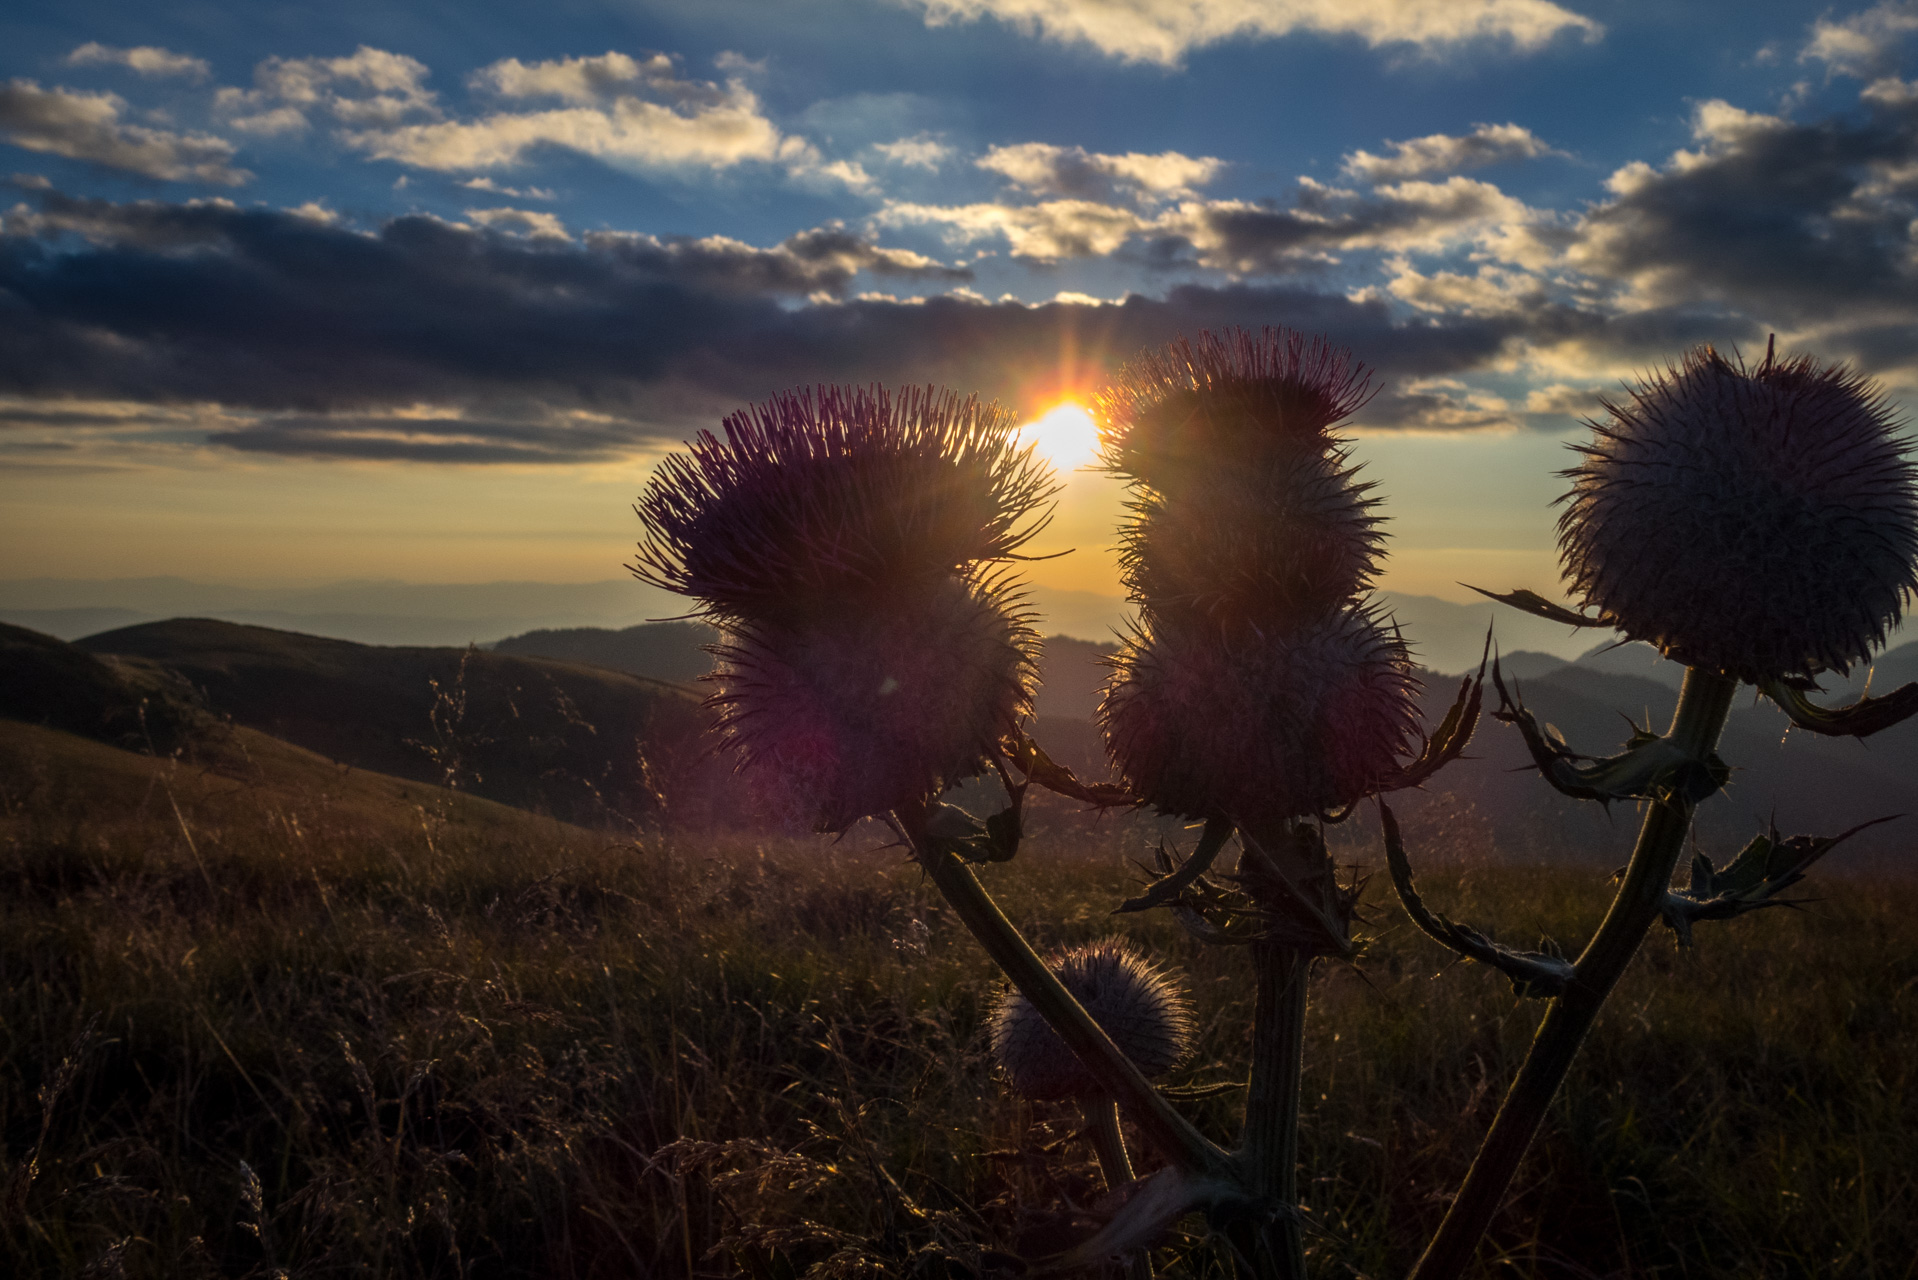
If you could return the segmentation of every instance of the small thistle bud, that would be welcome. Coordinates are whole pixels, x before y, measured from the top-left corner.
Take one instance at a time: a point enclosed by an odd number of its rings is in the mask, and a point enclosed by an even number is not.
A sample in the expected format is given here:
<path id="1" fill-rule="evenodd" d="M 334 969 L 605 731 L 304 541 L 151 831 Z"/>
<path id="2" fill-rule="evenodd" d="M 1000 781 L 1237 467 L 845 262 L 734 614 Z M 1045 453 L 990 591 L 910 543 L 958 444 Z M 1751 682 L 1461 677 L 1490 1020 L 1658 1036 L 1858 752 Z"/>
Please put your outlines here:
<path id="1" fill-rule="evenodd" d="M 1224 639 L 1206 623 L 1149 618 L 1114 659 L 1115 670 L 1099 710 L 1109 756 L 1131 790 L 1165 812 L 1196 818 L 1225 816 L 1250 825 L 1331 811 L 1362 797 L 1395 768 L 1418 734 L 1417 685 L 1403 640 L 1367 607 L 1339 610 L 1295 631 Z"/>
<path id="2" fill-rule="evenodd" d="M 1024 619 L 1015 582 L 993 569 L 1037 530 L 1026 520 L 1055 490 L 1033 451 L 1015 448 L 1011 413 L 929 388 L 892 395 L 878 387 L 791 392 L 724 421 L 725 441 L 705 433 L 661 464 L 636 507 L 648 531 L 633 572 L 647 582 L 692 597 L 722 632 L 714 698 L 723 735 L 759 792 L 801 809 L 814 829 L 830 831 L 928 795 L 978 771 L 1029 708 L 1036 637 Z"/>
<path id="3" fill-rule="evenodd" d="M 1841 365 L 1768 356 L 1752 370 L 1706 346 L 1687 352 L 1680 364 L 1644 379 L 1626 404 L 1606 403 L 1610 421 L 1595 424 L 1580 465 L 1564 473 L 1573 483 L 1559 526 L 1564 576 L 1574 596 L 1630 638 L 1648 641 L 1678 661 L 1753 682 L 1848 668 L 1882 642 L 1918 584 L 1918 492 L 1891 407 L 1871 382 Z"/>
<path id="4" fill-rule="evenodd" d="M 1133 359 L 1095 402 L 1106 467 L 1133 482 L 1132 522 L 1125 535 L 1124 570 L 1129 595 L 1148 609 L 1200 609 L 1216 620 L 1269 628 L 1334 608 L 1364 593 L 1375 573 L 1381 542 L 1369 500 L 1333 430 L 1369 398 L 1366 372 L 1340 349 L 1286 330 L 1268 328 L 1256 337 L 1242 330 L 1200 336 Z"/>
<path id="5" fill-rule="evenodd" d="M 1182 1062 L 1190 1051 L 1194 1029 L 1189 1000 L 1178 981 L 1161 968 L 1140 956 L 1126 940 L 1113 938 L 1064 951 L 1053 958 L 1052 966 L 1063 984 L 1134 1065 L 1148 1078 L 1159 1076 Z M 1004 993 L 990 1019 L 991 1051 L 1014 1092 L 1037 1101 L 1096 1096 L 1102 1089 L 1043 1017 L 1017 990 Z"/>

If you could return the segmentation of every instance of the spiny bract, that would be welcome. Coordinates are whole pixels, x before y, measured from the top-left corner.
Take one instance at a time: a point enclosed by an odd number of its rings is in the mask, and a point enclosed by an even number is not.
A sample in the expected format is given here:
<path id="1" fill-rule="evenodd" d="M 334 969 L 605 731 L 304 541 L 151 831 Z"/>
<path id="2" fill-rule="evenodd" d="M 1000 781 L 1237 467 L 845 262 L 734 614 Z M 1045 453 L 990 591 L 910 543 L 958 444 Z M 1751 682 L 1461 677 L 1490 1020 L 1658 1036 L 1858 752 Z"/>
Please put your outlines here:
<path id="1" fill-rule="evenodd" d="M 1036 636 L 1027 624 L 1015 581 L 994 568 L 1037 530 L 1032 517 L 1054 488 L 1033 450 L 1015 447 L 1010 413 L 936 389 L 824 388 L 788 393 L 724 420 L 724 441 L 707 432 L 661 464 L 637 505 L 648 534 L 633 570 L 643 580 L 693 598 L 722 631 L 715 697 L 722 733 L 768 807 L 829 831 L 926 796 L 975 773 L 1029 709 Z"/>
<path id="2" fill-rule="evenodd" d="M 1751 370 L 1705 345 L 1639 383 L 1628 403 L 1606 403 L 1610 421 L 1596 424 L 1579 466 L 1563 473 L 1573 481 L 1559 525 L 1564 574 L 1572 594 L 1629 637 L 1650 642 L 1681 662 L 1753 682 L 1847 668 L 1880 644 L 1918 584 L 1918 492 L 1891 407 L 1871 382 L 1847 368 L 1804 357 L 1780 360 L 1771 353 Z"/>
<path id="3" fill-rule="evenodd" d="M 1189 1001 L 1180 984 L 1163 969 L 1140 956 L 1126 940 L 1113 938 L 1066 950 L 1053 958 L 1052 965 L 1060 980 L 1124 1054 L 1147 1077 L 1157 1077 L 1180 1063 L 1189 1054 L 1194 1026 Z M 1047 1100 L 1099 1095 L 1101 1088 L 1027 998 L 1015 991 L 1004 993 L 990 1019 L 991 1050 L 1014 1092 L 1029 1098 Z"/>
<path id="4" fill-rule="evenodd" d="M 1365 607 L 1338 610 L 1297 631 L 1222 639 L 1211 625 L 1160 620 L 1131 637 L 1118 655 L 1099 712 L 1109 756 L 1132 791 L 1166 812 L 1196 818 L 1224 817 L 1254 825 L 1337 810 L 1366 794 L 1395 769 L 1418 735 L 1417 685 L 1401 636 Z"/>

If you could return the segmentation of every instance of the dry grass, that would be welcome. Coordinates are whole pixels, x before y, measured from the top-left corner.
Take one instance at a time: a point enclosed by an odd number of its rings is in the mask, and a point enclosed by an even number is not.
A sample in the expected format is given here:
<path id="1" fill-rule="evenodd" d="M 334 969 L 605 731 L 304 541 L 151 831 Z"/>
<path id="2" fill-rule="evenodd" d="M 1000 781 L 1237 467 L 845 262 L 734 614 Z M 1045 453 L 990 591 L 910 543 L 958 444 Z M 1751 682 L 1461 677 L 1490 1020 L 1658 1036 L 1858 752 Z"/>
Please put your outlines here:
<path id="1" fill-rule="evenodd" d="M 989 1078 L 980 1030 L 994 975 L 897 852 L 857 833 L 841 846 L 615 838 L 360 775 L 294 757 L 204 774 L 9 725 L 0 761 L 0 1271 L 23 1276 L 421 1276 L 968 1275 L 1008 1270 L 999 1252 L 1044 1252 L 1075 1229 L 1062 1207 L 1097 1198 L 1098 1180 L 1070 1109 L 1011 1102 Z M 1913 1276 L 1917 1254 L 1918 890 L 1826 880 L 1826 902 L 1710 928 L 1690 954 L 1655 936 L 1602 1019 L 1487 1254 L 1495 1276 Z M 1367 958 L 1317 977 L 1303 1139 L 1315 1267 L 1324 1276 L 1402 1274 L 1441 1212 L 1540 1012 L 1487 973 L 1455 967 L 1378 901 Z M 1106 913 L 1129 889 L 1136 830 L 1070 835 L 1068 825 L 985 876 L 1040 944 L 1089 940 L 1114 929 Z M 1476 866 L 1430 875 L 1433 905 L 1527 943 L 1540 931 L 1577 941 L 1609 895 L 1600 875 Z M 1196 945 L 1163 921 L 1129 919 L 1125 929 L 1187 971 L 1204 1026 L 1190 1081 L 1228 1080 L 1242 1067 L 1250 1009 L 1242 956 Z M 1159 1261 L 1208 1275 L 1219 1261 L 1196 1234 Z M 1212 1133 L 1231 1136 L 1236 1093 L 1193 1104 Z"/>

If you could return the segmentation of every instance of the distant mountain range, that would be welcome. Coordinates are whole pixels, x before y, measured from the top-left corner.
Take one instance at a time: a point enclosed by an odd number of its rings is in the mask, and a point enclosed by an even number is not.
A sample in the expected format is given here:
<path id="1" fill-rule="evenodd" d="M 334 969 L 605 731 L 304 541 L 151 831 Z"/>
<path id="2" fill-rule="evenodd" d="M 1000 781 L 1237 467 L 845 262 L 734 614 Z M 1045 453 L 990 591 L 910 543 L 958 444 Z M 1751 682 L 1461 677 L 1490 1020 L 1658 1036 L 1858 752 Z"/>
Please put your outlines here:
<path id="1" fill-rule="evenodd" d="M 491 651 L 441 647 L 380 647 L 209 620 L 175 620 L 107 631 L 70 644 L 15 628 L 0 628 L 0 717 L 65 728 L 121 745 L 166 747 L 198 718 L 247 726 L 355 767 L 432 784 L 453 777 L 475 795 L 584 822 L 654 815 L 665 802 L 685 821 L 737 821 L 745 811 L 727 761 L 707 750 L 694 680 L 709 667 L 710 629 L 692 622 L 536 630 L 503 638 Z M 1735 708 L 1720 752 L 1736 769 L 1730 787 L 1700 811 L 1701 841 L 1722 859 L 1773 817 L 1785 832 L 1836 832 L 1870 818 L 1918 811 L 1918 721 L 1901 725 L 1866 742 L 1818 738 L 1793 729 L 1770 704 L 1752 698 Z M 1627 804 L 1605 810 L 1556 795 L 1536 776 L 1516 731 L 1492 718 L 1498 699 L 1488 686 L 1486 716 L 1468 754 L 1424 791 L 1393 798 L 1417 856 L 1446 859 L 1491 854 L 1524 860 L 1623 861 L 1636 823 Z M 1509 689 L 1576 749 L 1597 757 L 1617 752 L 1628 735 L 1627 719 L 1662 731 L 1672 714 L 1681 671 L 1645 645 L 1596 647 L 1573 660 L 1521 649 L 1500 658 Z M 1055 635 L 1045 642 L 1033 735 L 1061 762 L 1090 778 L 1106 775 L 1102 744 L 1092 720 L 1114 645 Z M 1867 832 L 1847 858 L 1907 856 L 1918 844 L 1917 818 Z M 1884 654 L 1870 677 L 1879 692 L 1918 679 L 1918 643 Z M 1375 863 L 1376 822 L 1366 810 L 1335 834 L 1352 859 Z M 1436 724 L 1456 689 L 1456 677 L 1431 675 L 1425 695 L 1427 724 Z M 1861 671 L 1849 681 L 1831 681 L 1827 701 L 1855 695 L 1866 677 Z"/>

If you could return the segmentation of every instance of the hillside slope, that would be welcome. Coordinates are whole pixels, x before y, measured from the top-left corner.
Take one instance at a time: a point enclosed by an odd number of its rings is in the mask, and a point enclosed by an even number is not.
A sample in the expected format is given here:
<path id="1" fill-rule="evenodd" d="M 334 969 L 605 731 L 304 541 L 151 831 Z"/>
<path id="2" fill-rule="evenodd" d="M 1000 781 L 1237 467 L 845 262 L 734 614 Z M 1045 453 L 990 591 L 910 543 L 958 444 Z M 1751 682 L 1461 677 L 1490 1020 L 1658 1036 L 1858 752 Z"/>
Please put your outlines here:
<path id="1" fill-rule="evenodd" d="M 466 649 L 373 646 L 201 619 L 182 619 L 109 631 L 74 643 L 78 651 L 160 666 L 190 682 L 212 712 L 351 766 L 427 783 L 455 782 L 463 789 L 516 807 L 550 812 L 571 820 L 600 822 L 615 814 L 635 818 L 655 808 L 660 762 L 687 758 L 700 721 L 696 694 L 677 685 L 590 666 Z M 651 762 L 655 776 L 649 780 L 641 758 Z"/>

